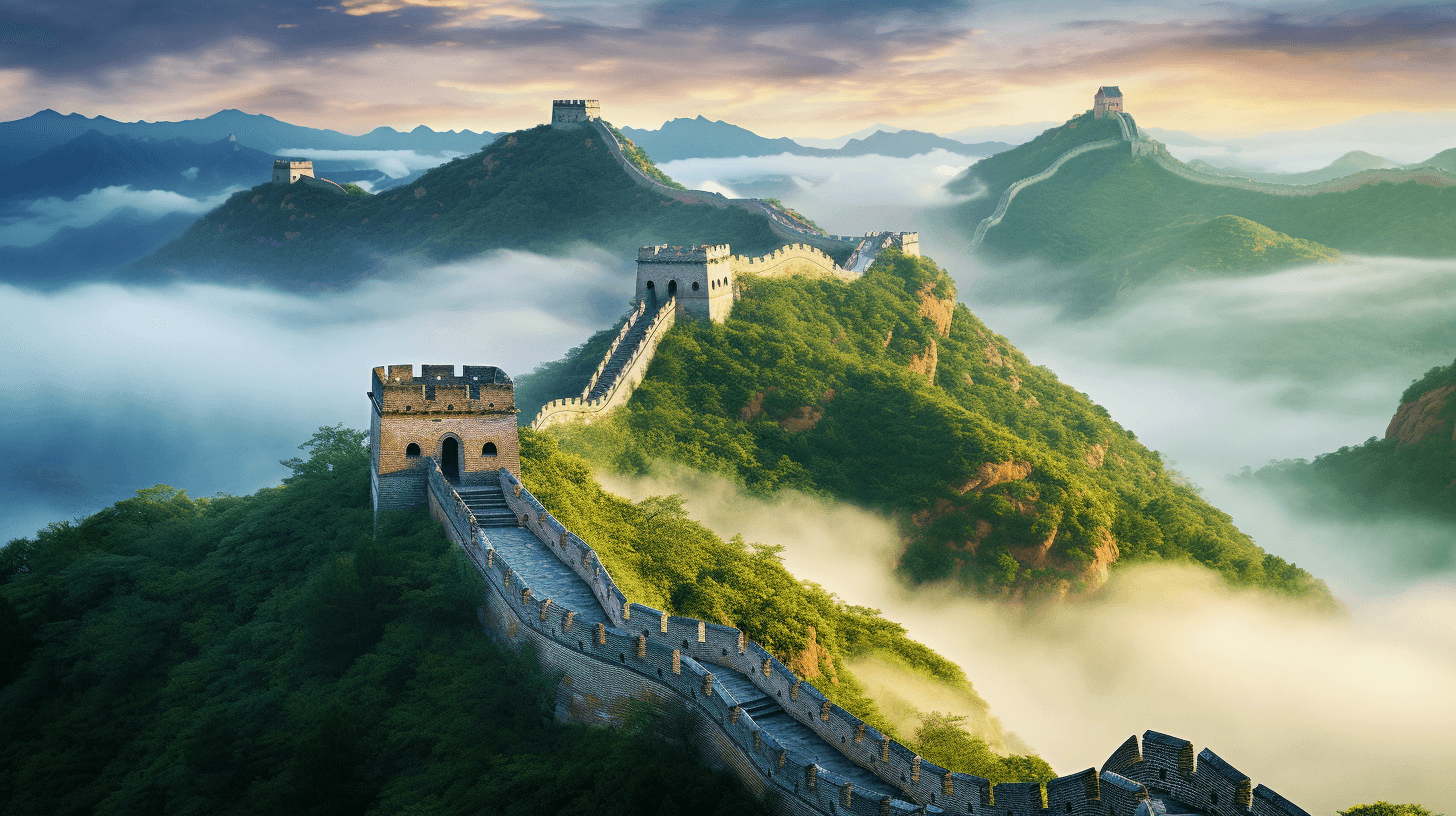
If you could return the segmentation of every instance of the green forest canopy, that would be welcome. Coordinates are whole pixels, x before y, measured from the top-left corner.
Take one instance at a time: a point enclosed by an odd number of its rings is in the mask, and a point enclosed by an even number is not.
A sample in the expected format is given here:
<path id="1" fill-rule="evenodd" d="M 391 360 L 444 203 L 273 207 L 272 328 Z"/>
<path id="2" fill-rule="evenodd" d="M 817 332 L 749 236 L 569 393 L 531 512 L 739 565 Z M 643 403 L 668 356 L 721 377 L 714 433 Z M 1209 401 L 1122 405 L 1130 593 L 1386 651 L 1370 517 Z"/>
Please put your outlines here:
<path id="1" fill-rule="evenodd" d="M 913 581 L 954 578 L 986 594 L 1044 594 L 1088 588 L 1116 548 L 1119 564 L 1153 561 L 1193 562 L 1215 570 L 1231 583 L 1328 600 L 1328 589 L 1308 573 L 1261 549 L 1090 399 L 1031 362 L 955 300 L 954 283 L 932 260 L 888 251 L 862 278 L 847 284 L 828 280 L 739 278 L 741 291 L 731 319 L 722 324 L 697 321 L 679 324 L 664 337 L 646 377 L 628 404 L 600 423 L 553 427 L 565 447 L 619 472 L 643 473 L 661 458 L 725 476 L 757 492 L 798 489 L 879 509 L 897 517 L 908 542 L 899 567 Z"/>

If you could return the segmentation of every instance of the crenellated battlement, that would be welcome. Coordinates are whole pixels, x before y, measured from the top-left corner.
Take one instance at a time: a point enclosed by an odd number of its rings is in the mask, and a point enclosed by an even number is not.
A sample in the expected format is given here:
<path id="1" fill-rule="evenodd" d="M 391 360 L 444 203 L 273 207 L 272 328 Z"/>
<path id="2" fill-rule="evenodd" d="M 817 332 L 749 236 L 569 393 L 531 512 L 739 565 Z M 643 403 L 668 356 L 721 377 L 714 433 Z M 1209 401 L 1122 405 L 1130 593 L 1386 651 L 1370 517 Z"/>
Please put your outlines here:
<path id="1" fill-rule="evenodd" d="M 496 366 L 463 366 L 459 374 L 454 365 L 422 365 L 418 376 L 411 364 L 373 367 L 368 395 L 371 406 L 371 493 L 375 512 L 422 504 L 426 499 L 423 464 L 431 456 L 443 462 L 454 482 L 464 485 L 492 482 L 500 467 L 519 473 L 519 445 L 513 380 Z"/>
<path id="2" fill-rule="evenodd" d="M 386 414 L 423 413 L 429 414 L 516 413 L 513 381 L 502 369 L 492 366 L 464 366 L 462 373 L 456 374 L 454 365 L 422 365 L 420 376 L 413 375 L 413 364 L 378 366 L 373 369 L 373 389 L 369 395 L 379 411 Z"/>
<path id="3" fill-rule="evenodd" d="M 551 122 L 552 126 L 565 126 L 588 122 L 601 119 L 601 108 L 599 100 L 589 99 L 578 99 L 574 100 L 553 100 Z"/>
<path id="4" fill-rule="evenodd" d="M 721 245 L 681 246 L 658 245 L 640 247 L 638 259 L 638 263 L 704 263 L 710 261 L 727 259 L 730 254 L 730 247 L 726 243 Z"/>
<path id="5" fill-rule="evenodd" d="M 1195 759 L 1189 742 L 1153 731 L 1127 739 L 1104 763 L 1045 783 L 992 783 L 986 779 L 941 768 L 828 700 L 819 690 L 737 628 L 667 613 L 626 599 L 591 546 L 567 529 L 510 473 L 499 474 L 505 498 L 521 525 L 554 557 L 552 569 L 574 574 L 590 594 L 579 596 L 591 608 L 577 608 L 539 592 L 512 565 L 442 478 L 432 477 L 431 487 L 447 494 L 431 500 L 439 518 L 487 579 L 488 592 L 481 621 L 510 645 L 533 642 L 539 661 L 570 679 L 558 689 L 558 714 L 614 723 L 632 699 L 683 708 L 695 715 L 696 733 L 707 755 L 731 769 L 753 790 L 783 813 L 841 814 L 940 813 L 1027 816 L 1155 816 L 1167 803 L 1213 816 L 1309 816 L 1264 785 L 1257 786 L 1206 748 Z M 771 724 L 756 722 L 749 704 L 766 699 L 824 743 L 780 742 Z M 561 707 L 562 694 L 590 702 L 588 710 Z M 831 748 L 851 764 L 824 755 Z"/>

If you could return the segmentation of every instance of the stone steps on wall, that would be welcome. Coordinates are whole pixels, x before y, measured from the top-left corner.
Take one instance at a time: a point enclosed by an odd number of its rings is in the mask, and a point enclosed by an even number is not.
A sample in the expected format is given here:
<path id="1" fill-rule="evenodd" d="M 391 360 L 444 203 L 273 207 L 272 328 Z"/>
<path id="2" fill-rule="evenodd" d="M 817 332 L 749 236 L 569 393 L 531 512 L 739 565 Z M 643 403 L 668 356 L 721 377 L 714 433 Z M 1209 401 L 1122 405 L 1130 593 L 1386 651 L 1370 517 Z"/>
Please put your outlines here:
<path id="1" fill-rule="evenodd" d="M 518 527 L 518 520 L 514 512 L 509 508 L 501 488 L 497 487 L 458 488 L 458 493 L 481 527 Z"/>
<path id="2" fill-rule="evenodd" d="M 656 309 L 641 314 L 631 329 L 618 345 L 586 399 L 590 402 L 604 397 L 611 389 L 620 373 L 627 366 L 646 335 L 656 315 Z"/>

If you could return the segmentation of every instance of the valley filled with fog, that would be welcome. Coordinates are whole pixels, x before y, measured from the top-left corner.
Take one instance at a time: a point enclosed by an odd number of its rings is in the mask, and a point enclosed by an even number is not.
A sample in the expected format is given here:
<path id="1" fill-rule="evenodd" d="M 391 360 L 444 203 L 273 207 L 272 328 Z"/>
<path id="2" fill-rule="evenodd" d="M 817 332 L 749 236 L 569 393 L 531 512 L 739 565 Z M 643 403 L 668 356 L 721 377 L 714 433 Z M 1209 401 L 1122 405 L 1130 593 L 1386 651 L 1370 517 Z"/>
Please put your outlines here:
<path id="1" fill-rule="evenodd" d="M 1402 390 L 1425 370 L 1456 357 L 1456 262 L 1354 257 L 1342 262 L 1254 277 L 1178 283 L 1150 290 L 1094 317 L 1071 320 L 1053 308 L 997 293 L 938 211 L 956 201 L 941 188 L 972 160 L 938 151 L 909 159 L 780 157 L 677 160 L 662 168 L 688 187 L 784 201 L 832 233 L 919 229 L 923 251 L 956 277 L 962 301 L 1037 363 L 1090 396 L 1193 481 L 1262 546 L 1326 579 L 1348 612 L 1325 618 L 1255 594 L 1231 591 L 1192 569 L 1146 567 L 1122 571 L 1099 598 L 1029 614 L 935 588 L 908 592 L 891 575 L 897 545 L 892 528 L 864 512 L 791 495 L 771 504 L 741 496 L 730 486 L 677 471 L 653 480 L 611 482 L 628 496 L 682 491 L 691 513 L 722 533 L 783 546 L 792 572 L 905 624 L 913 636 L 959 662 L 1000 720 L 1063 773 L 1100 763 L 1126 735 L 1151 727 L 1206 745 L 1313 812 L 1378 798 L 1456 809 L 1444 772 L 1456 765 L 1452 687 L 1456 687 L 1456 642 L 1442 621 L 1456 620 L 1456 573 L 1413 567 L 1408 551 L 1446 533 L 1383 521 L 1359 528 L 1291 515 L 1281 504 L 1226 479 L 1242 467 L 1316 455 L 1382 435 Z M 633 261 L 582 245 L 559 259 L 504 251 L 444 267 L 406 268 L 348 291 L 306 294 L 188 282 L 146 287 L 95 283 L 46 292 L 0 285 L 10 371 L 0 397 L 5 470 L 0 471 L 0 536 L 26 536 L 49 522 L 84 515 L 160 481 L 198 495 L 248 492 L 276 483 L 288 471 L 279 464 L 321 424 L 367 428 L 369 368 L 390 363 L 495 364 L 518 376 L 562 354 L 624 313 L 632 291 Z M 39 208 L 38 223 L 0 226 L 14 240 L 105 216 Z M 199 204 L 113 195 L 116 201 L 184 213 Z"/>

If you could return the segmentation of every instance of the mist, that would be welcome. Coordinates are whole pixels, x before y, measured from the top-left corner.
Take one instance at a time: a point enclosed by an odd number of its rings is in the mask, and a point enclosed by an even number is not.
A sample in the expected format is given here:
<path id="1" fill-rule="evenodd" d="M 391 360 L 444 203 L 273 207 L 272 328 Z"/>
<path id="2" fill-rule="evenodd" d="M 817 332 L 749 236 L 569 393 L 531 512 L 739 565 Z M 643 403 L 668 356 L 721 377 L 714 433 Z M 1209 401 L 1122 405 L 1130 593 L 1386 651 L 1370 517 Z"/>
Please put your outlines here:
<path id="1" fill-rule="evenodd" d="M 1101 764 L 1128 735 L 1152 728 L 1206 747 L 1314 814 L 1375 800 L 1418 801 L 1438 811 L 1456 808 L 1448 773 L 1456 764 L 1456 702 L 1449 690 L 1456 687 L 1456 586 L 1427 580 L 1380 597 L 1346 597 L 1347 614 L 1318 614 L 1288 599 L 1226 588 L 1216 575 L 1197 567 L 1149 566 L 1119 569 L 1105 589 L 1090 599 L 1031 610 L 970 598 L 952 586 L 904 587 L 891 572 L 900 547 L 891 525 L 872 513 L 788 492 L 767 501 L 743 493 L 721 479 L 679 471 L 649 478 L 602 477 L 608 488 L 634 499 L 669 493 L 683 494 L 689 514 L 723 536 L 741 533 L 750 541 L 782 546 L 784 564 L 796 577 L 821 584 L 848 603 L 876 607 L 919 640 L 961 665 L 998 720 L 1063 774 Z M 916 701 L 927 711 L 941 702 L 932 698 Z"/>
<path id="2" fill-rule="evenodd" d="M 415 172 L 429 169 L 464 154 L 453 152 L 446 152 L 438 155 L 421 153 L 414 150 L 315 149 L 311 148 L 282 148 L 277 151 L 277 155 L 302 158 L 357 168 L 364 168 L 376 170 L 393 179 L 401 178 Z"/>
<path id="3" fill-rule="evenodd" d="M 12 215 L 0 217 L 0 246 L 30 247 L 42 243 L 66 227 L 81 228 L 92 226 L 122 211 L 128 211 L 143 221 L 153 221 L 173 213 L 199 215 L 214 209 L 240 188 L 231 187 L 216 195 L 199 199 L 164 190 L 134 190 L 127 186 L 113 186 L 93 190 L 68 201 L 57 197 L 49 197 L 17 205 Z"/>
<path id="4" fill-rule="evenodd" d="M 925 210 L 949 206 L 967 199 L 947 192 L 943 186 L 979 159 L 936 150 L 911 158 L 893 158 L 875 155 L 856 157 L 810 157 L 785 154 L 774 156 L 676 160 L 662 165 L 661 169 L 684 186 L 740 197 L 775 197 L 807 216 L 831 234 L 854 235 L 883 230 L 914 231 L 926 224 Z"/>
<path id="5" fill-rule="evenodd" d="M 632 291 L 630 263 L 584 246 L 567 259 L 504 251 L 450 265 L 404 270 L 387 280 L 369 281 L 347 292 L 302 295 L 261 288 L 188 283 L 160 286 L 85 285 L 48 293 L 0 285 L 0 312 L 8 316 L 4 343 L 9 373 L 0 396 L 0 444 L 6 452 L 0 472 L 0 541 L 32 533 L 49 522 L 89 513 L 159 481 L 186 489 L 194 496 L 252 492 L 287 475 L 277 461 L 297 454 L 295 448 L 323 424 L 368 428 L 367 390 L 372 366 L 395 363 L 494 364 L 519 377 L 544 360 L 555 359 L 624 312 Z"/>

